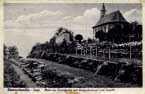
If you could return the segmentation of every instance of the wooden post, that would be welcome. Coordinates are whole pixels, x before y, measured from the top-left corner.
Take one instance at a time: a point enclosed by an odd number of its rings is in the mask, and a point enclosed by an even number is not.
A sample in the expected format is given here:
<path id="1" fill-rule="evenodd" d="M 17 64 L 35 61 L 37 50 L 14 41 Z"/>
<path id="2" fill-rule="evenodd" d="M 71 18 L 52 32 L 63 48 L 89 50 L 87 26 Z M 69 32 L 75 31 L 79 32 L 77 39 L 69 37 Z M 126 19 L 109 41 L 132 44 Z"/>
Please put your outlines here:
<path id="1" fill-rule="evenodd" d="M 130 33 L 129 36 L 129 41 L 130 53 L 130 60 L 132 58 L 131 56 L 132 52 L 131 54 L 131 48 L 130 37 Z"/>
<path id="2" fill-rule="evenodd" d="M 84 48 L 84 56 L 86 52 L 86 48 Z"/>
<path id="3" fill-rule="evenodd" d="M 91 45 L 90 47 L 90 57 L 91 55 Z"/>
<path id="4" fill-rule="evenodd" d="M 82 54 L 82 46 L 81 48 L 81 56 Z"/>
<path id="5" fill-rule="evenodd" d="M 111 58 L 110 51 L 110 46 L 109 49 L 109 60 Z"/>
<path id="6" fill-rule="evenodd" d="M 103 58 L 105 58 L 105 50 L 103 48 Z"/>
<path id="7" fill-rule="evenodd" d="M 77 46 L 76 48 L 76 56 L 77 54 Z"/>
<path id="8" fill-rule="evenodd" d="M 132 47 L 130 43 L 130 45 L 130 60 L 132 57 L 131 49 Z"/>
<path id="9" fill-rule="evenodd" d="M 97 50 L 98 50 L 96 46 L 96 57 L 98 56 L 98 51 Z"/>

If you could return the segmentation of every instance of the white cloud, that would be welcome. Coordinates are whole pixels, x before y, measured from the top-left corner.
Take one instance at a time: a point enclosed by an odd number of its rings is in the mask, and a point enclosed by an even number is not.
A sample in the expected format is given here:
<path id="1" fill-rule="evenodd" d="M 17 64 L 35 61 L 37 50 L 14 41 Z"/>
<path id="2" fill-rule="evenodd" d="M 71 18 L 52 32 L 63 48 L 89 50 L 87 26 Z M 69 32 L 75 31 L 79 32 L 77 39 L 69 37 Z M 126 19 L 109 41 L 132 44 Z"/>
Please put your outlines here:
<path id="1" fill-rule="evenodd" d="M 56 28 L 60 26 L 63 26 L 70 27 L 74 25 L 77 25 L 78 28 L 82 28 L 82 25 L 92 25 L 92 26 L 98 21 L 99 17 L 99 10 L 96 8 L 91 8 L 93 9 L 89 9 L 85 11 L 84 11 L 83 15 L 79 16 L 73 17 L 69 15 L 70 16 L 64 16 L 62 12 L 58 11 L 54 12 L 52 11 L 44 10 L 38 13 L 35 13 L 27 15 L 22 15 L 18 17 L 15 21 L 10 20 L 5 22 L 5 28 L 19 28 L 26 29 L 47 28 Z"/>
<path id="2" fill-rule="evenodd" d="M 35 13 L 27 15 L 22 15 L 18 17 L 15 21 L 10 20 L 5 22 L 5 28 L 33 28 L 31 29 L 36 28 L 48 28 L 49 26 L 49 24 L 53 24 L 54 20 L 56 22 L 54 23 L 59 23 L 59 20 L 62 16 L 63 18 L 63 13 L 59 11 L 54 12 L 52 11 L 44 10 L 38 13 Z"/>
<path id="3" fill-rule="evenodd" d="M 5 40 L 4 40 L 6 45 L 11 46 L 11 45 L 15 45 L 17 46 L 21 56 L 27 56 L 28 54 L 31 50 L 33 46 L 34 45 L 38 42 L 43 43 L 47 41 L 49 41 L 49 39 L 53 36 L 55 32 L 49 31 L 46 29 L 25 29 L 25 31 L 22 31 L 20 32 L 21 29 L 8 29 L 6 30 L 5 31 Z"/>
<path id="4" fill-rule="evenodd" d="M 140 23 L 142 23 L 142 18 L 141 20 L 142 15 L 141 17 L 142 13 L 141 10 L 135 9 L 133 9 L 124 13 L 124 18 L 125 16 L 126 20 L 130 22 L 137 21 Z"/>
<path id="5" fill-rule="evenodd" d="M 60 11 L 52 11 L 44 10 L 38 13 L 35 13 L 27 15 L 23 15 L 19 16 L 16 20 L 13 20 L 5 21 L 5 32 L 6 30 L 5 39 L 5 43 L 9 45 L 17 45 L 18 49 L 20 50 L 20 54 L 24 56 L 28 55 L 33 45 L 38 42 L 42 42 L 49 41 L 49 40 L 54 34 L 58 27 L 62 26 L 72 30 L 74 33 L 74 35 L 78 34 L 82 34 L 84 38 L 88 38 L 88 37 L 92 38 L 93 36 L 93 31 L 92 27 L 97 23 L 100 17 L 100 11 L 96 8 L 90 8 L 92 9 L 88 9 L 81 15 L 77 15 L 79 16 L 74 17 L 70 15 L 65 15 Z M 130 21 L 139 19 L 141 21 L 140 16 L 141 18 L 141 11 L 140 11 L 136 9 L 133 9 L 129 11 L 125 13 L 124 12 L 124 17 L 128 20 Z"/>
<path id="6" fill-rule="evenodd" d="M 96 8 L 91 8 L 93 9 L 89 9 L 85 11 L 84 11 L 83 15 L 75 17 L 73 20 L 72 30 L 73 28 L 74 30 L 74 34 L 77 34 L 78 33 L 83 35 L 85 37 L 83 38 L 88 38 L 88 37 L 92 38 L 93 36 L 93 31 L 92 27 L 97 23 L 100 17 L 100 10 Z"/>
<path id="7" fill-rule="evenodd" d="M 39 13 L 32 14 L 26 15 L 21 16 L 17 18 L 16 22 L 20 23 L 24 24 L 22 23 L 29 24 L 33 24 L 31 23 L 36 24 L 44 24 L 49 23 L 50 19 L 52 22 L 52 20 L 56 20 L 60 18 L 62 15 L 63 17 L 63 13 L 59 11 L 54 12 L 46 10 L 44 10 Z"/>
<path id="8" fill-rule="evenodd" d="M 6 30 L 5 39 L 5 43 L 8 45 L 17 45 L 17 46 L 20 51 L 20 55 L 25 56 L 29 53 L 33 45 L 38 42 L 42 42 L 49 41 L 49 40 L 54 34 L 58 27 L 62 26 L 72 30 L 74 33 L 74 35 L 78 34 L 82 34 L 84 37 L 84 38 L 88 37 L 92 37 L 92 26 L 95 25 L 99 18 L 99 11 L 97 8 L 94 8 L 84 11 L 83 15 L 78 16 L 74 17 L 70 15 L 64 15 L 62 12 L 58 11 L 52 11 L 44 10 L 38 13 L 35 13 L 27 15 L 23 15 L 19 16 L 16 20 L 10 20 L 5 22 L 5 32 Z M 87 29 L 86 31 L 86 27 L 87 25 Z"/>
<path id="9" fill-rule="evenodd" d="M 96 23 L 99 19 L 100 15 L 100 10 L 97 9 L 97 8 L 94 8 L 86 10 L 82 16 L 78 16 L 74 18 L 74 22 L 80 24 L 92 24 Z"/>

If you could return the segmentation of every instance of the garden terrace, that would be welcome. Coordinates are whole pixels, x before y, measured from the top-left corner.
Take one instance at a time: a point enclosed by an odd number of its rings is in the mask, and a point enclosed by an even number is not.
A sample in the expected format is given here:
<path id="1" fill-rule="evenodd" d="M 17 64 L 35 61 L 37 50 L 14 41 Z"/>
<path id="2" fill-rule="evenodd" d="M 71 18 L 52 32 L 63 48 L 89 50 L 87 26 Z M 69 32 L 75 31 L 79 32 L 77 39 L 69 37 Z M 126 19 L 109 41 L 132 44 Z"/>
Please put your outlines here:
<path id="1" fill-rule="evenodd" d="M 110 76 L 111 78 L 116 80 L 117 79 L 121 80 L 121 81 L 125 82 L 123 78 L 123 76 L 125 76 L 130 80 L 126 82 L 130 82 L 139 83 L 139 85 L 142 81 L 142 69 L 141 64 L 138 64 L 138 62 L 135 62 L 131 63 L 133 62 L 123 61 L 119 61 L 115 60 L 117 61 L 105 60 L 99 60 L 91 58 L 82 57 L 70 55 L 55 53 L 46 53 L 42 55 L 38 55 L 42 57 L 37 57 L 33 56 L 35 57 L 29 56 L 32 58 L 46 59 L 47 60 L 55 62 L 53 63 L 58 63 L 68 65 L 72 67 L 78 68 L 91 71 L 95 73 L 97 75 L 101 75 Z M 41 53 L 36 53 L 39 54 Z M 123 69 L 123 74 L 122 72 Z"/>

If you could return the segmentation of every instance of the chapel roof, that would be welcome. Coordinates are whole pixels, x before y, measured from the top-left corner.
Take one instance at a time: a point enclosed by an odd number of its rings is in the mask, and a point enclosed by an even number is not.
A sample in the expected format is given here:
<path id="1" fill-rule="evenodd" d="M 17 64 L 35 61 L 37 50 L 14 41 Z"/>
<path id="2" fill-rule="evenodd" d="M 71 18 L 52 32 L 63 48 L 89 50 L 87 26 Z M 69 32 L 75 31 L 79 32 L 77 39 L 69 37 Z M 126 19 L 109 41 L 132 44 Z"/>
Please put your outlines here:
<path id="1" fill-rule="evenodd" d="M 104 24 L 111 22 L 123 22 L 127 23 L 127 22 L 123 16 L 122 15 L 120 11 L 118 10 L 116 11 L 115 11 L 105 15 L 104 17 L 100 18 L 100 19 L 97 23 L 97 24 L 92 28 L 97 27 Z"/>

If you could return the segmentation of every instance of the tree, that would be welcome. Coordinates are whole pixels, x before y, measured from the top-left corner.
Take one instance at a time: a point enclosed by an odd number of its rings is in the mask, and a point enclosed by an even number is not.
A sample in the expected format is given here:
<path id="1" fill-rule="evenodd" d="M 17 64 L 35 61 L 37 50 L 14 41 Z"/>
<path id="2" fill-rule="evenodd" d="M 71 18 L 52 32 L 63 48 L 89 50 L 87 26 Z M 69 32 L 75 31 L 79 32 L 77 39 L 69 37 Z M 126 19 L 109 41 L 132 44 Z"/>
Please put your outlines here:
<path id="1" fill-rule="evenodd" d="M 74 37 L 73 33 L 70 29 L 69 32 L 70 36 L 68 37 L 70 37 L 70 41 L 73 42 L 74 40 L 73 41 Z"/>
<path id="2" fill-rule="evenodd" d="M 51 38 L 50 41 L 50 47 L 49 48 L 50 52 L 54 52 L 56 47 L 55 48 L 56 42 L 56 37 L 55 36 Z"/>
<path id="3" fill-rule="evenodd" d="M 16 58 L 20 55 L 19 54 L 18 50 L 16 46 L 11 46 L 9 47 L 8 47 L 10 55 L 10 58 Z"/>
<path id="4" fill-rule="evenodd" d="M 52 37 L 50 40 L 50 44 L 55 44 L 56 42 L 56 37 Z"/>
<path id="5" fill-rule="evenodd" d="M 81 34 L 77 34 L 75 37 L 75 39 L 79 41 L 80 44 L 82 42 L 80 41 L 84 38 L 83 37 Z"/>
<path id="6" fill-rule="evenodd" d="M 69 50 L 68 49 L 67 43 L 65 39 L 63 39 L 63 40 L 60 44 L 60 48 L 59 48 L 61 51 L 61 53 L 65 53 Z"/>
<path id="7" fill-rule="evenodd" d="M 93 39 L 89 38 L 88 39 L 88 43 L 93 43 Z"/>
<path id="8" fill-rule="evenodd" d="M 59 34 L 64 28 L 63 27 L 59 27 L 55 35 L 59 35 Z"/>
<path id="9" fill-rule="evenodd" d="M 136 21 L 135 22 L 131 22 L 130 24 L 131 32 L 130 32 L 133 37 L 134 37 L 133 40 L 136 41 L 141 41 L 142 39 L 142 25 L 140 24 Z"/>
<path id="10" fill-rule="evenodd" d="M 122 42 L 123 31 L 120 25 L 118 24 L 116 24 L 114 28 L 110 29 L 108 33 L 107 34 L 107 41 L 116 42 L 117 43 Z"/>
<path id="11" fill-rule="evenodd" d="M 4 43 L 4 55 L 6 55 L 6 51 L 7 47 Z"/>
<path id="12" fill-rule="evenodd" d="M 95 37 L 99 39 L 101 41 L 106 41 L 107 37 L 106 33 L 104 32 L 102 31 L 104 30 L 99 30 L 101 31 L 96 32 Z"/>
<path id="13" fill-rule="evenodd" d="M 119 24 L 114 27 L 111 29 L 109 31 L 107 35 L 107 41 L 115 42 L 116 43 L 120 43 L 132 41 L 141 41 L 142 39 L 142 25 L 137 22 L 132 22 L 128 24 L 127 24 L 123 27 L 122 28 Z"/>

